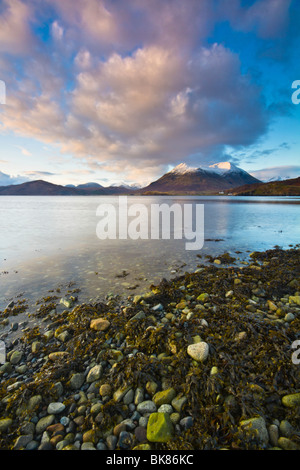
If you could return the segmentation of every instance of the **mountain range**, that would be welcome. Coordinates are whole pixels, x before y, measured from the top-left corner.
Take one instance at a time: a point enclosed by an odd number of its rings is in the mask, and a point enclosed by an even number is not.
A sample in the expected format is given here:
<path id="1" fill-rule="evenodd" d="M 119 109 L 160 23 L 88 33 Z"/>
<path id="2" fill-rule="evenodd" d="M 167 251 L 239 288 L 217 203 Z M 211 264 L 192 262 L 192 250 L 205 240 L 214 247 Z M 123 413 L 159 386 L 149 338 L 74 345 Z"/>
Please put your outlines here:
<path id="1" fill-rule="evenodd" d="M 77 186 L 70 184 L 64 186 L 51 183 L 41 180 L 31 181 L 20 184 L 5 186 L 0 186 L 0 195 L 29 195 L 33 196 L 52 195 L 76 196 L 77 195 L 149 195 L 153 194 L 168 195 L 207 195 L 211 194 L 256 195 L 284 195 L 285 193 L 289 195 L 299 195 L 300 177 L 292 180 L 287 180 L 268 183 L 264 183 L 255 178 L 244 170 L 229 162 L 222 162 L 204 167 L 194 168 L 187 166 L 184 162 L 178 165 L 158 179 L 145 187 L 129 186 L 125 185 L 104 187 L 97 183 L 93 182 L 77 185 Z"/>
<path id="2" fill-rule="evenodd" d="M 180 164 L 164 175 L 141 190 L 144 193 L 153 193 L 186 194 L 203 194 L 221 192 L 225 190 L 234 188 L 242 185 L 249 184 L 259 183 L 260 181 L 252 176 L 248 173 L 230 162 L 223 162 L 204 167 L 192 168 L 183 163 Z"/>

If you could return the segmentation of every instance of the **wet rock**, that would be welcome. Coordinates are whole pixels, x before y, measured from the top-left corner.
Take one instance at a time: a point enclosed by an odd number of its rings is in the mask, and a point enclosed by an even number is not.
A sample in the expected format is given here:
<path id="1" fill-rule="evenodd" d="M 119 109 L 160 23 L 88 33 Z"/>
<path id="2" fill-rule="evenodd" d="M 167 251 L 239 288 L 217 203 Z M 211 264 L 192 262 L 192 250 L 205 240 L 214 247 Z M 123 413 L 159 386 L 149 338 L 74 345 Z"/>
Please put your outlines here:
<path id="1" fill-rule="evenodd" d="M 290 439 L 289 439 L 285 437 L 280 437 L 278 440 L 278 446 L 284 450 L 300 450 L 300 445 Z"/>
<path id="2" fill-rule="evenodd" d="M 48 405 L 47 411 L 49 415 L 54 415 L 62 413 L 65 409 L 66 408 L 64 404 L 59 402 L 53 402 Z"/>
<path id="3" fill-rule="evenodd" d="M 98 331 L 105 331 L 109 328 L 110 324 L 111 323 L 107 320 L 103 318 L 99 318 L 91 320 L 90 324 L 90 328 L 95 330 Z"/>
<path id="4" fill-rule="evenodd" d="M 174 433 L 174 427 L 169 415 L 170 414 L 164 413 L 157 413 L 155 412 L 150 415 L 149 420 L 147 426 L 147 437 L 148 441 L 153 442 L 168 442 L 173 437 Z"/>
<path id="5" fill-rule="evenodd" d="M 286 395 L 282 397 L 282 404 L 287 407 L 290 408 L 300 406 L 300 393 L 296 393 L 292 394 Z"/>
<path id="6" fill-rule="evenodd" d="M 152 399 L 156 406 L 159 406 L 165 404 L 170 404 L 173 399 L 174 399 L 176 395 L 176 391 L 172 388 L 169 388 L 169 389 L 159 392 L 156 393 L 153 397 L 153 399 Z"/>
<path id="7" fill-rule="evenodd" d="M 4 419 L 0 419 L 0 433 L 6 432 L 12 424 L 13 422 L 13 420 L 9 418 L 2 418 Z"/>
<path id="8" fill-rule="evenodd" d="M 40 419 L 36 425 L 36 434 L 42 434 L 47 428 L 49 426 L 54 423 L 55 417 L 52 413 L 51 415 L 48 415 Z"/>
<path id="9" fill-rule="evenodd" d="M 85 375 L 82 373 L 75 373 L 71 376 L 70 383 L 70 387 L 74 390 L 78 390 L 83 384 L 85 380 Z"/>
<path id="10" fill-rule="evenodd" d="M 91 383 L 100 379 L 102 375 L 103 370 L 101 364 L 97 364 L 99 365 L 95 365 L 88 373 L 86 380 L 87 383 Z"/>
<path id="11" fill-rule="evenodd" d="M 157 409 L 157 408 L 154 402 L 149 400 L 147 400 L 142 402 L 137 405 L 137 411 L 141 414 L 152 413 L 156 411 Z"/>
<path id="12" fill-rule="evenodd" d="M 264 444 L 266 445 L 267 444 L 269 440 L 269 436 L 268 432 L 264 418 L 260 417 L 254 417 L 240 422 L 240 426 L 243 431 L 252 433 L 257 436 L 260 441 Z"/>

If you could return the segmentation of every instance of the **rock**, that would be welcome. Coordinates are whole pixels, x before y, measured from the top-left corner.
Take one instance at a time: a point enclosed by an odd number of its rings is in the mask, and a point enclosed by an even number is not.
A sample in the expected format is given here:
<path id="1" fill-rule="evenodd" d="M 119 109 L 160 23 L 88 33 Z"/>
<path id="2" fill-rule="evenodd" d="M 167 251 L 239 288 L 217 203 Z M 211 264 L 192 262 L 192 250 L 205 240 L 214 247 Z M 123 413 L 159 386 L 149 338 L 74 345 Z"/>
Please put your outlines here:
<path id="1" fill-rule="evenodd" d="M 61 298 L 60 301 L 60 303 L 64 305 L 67 308 L 71 308 L 74 304 L 74 300 L 72 299 Z"/>
<path id="2" fill-rule="evenodd" d="M 49 360 L 51 360 L 53 362 L 60 360 L 65 360 L 71 355 L 68 352 L 64 351 L 55 351 L 57 352 L 50 353 L 48 356 Z"/>
<path id="3" fill-rule="evenodd" d="M 137 411 L 141 414 L 152 413 L 156 412 L 157 408 L 154 402 L 150 400 L 147 400 L 142 402 L 137 405 Z"/>
<path id="4" fill-rule="evenodd" d="M 100 387 L 99 392 L 102 397 L 107 396 L 111 396 L 112 391 L 112 387 L 107 383 L 100 385 Z"/>
<path id="5" fill-rule="evenodd" d="M 278 446 L 284 450 L 300 450 L 300 445 L 297 444 L 291 440 L 285 437 L 280 437 L 278 440 Z"/>
<path id="6" fill-rule="evenodd" d="M 165 404 L 170 404 L 173 399 L 174 399 L 176 395 L 176 391 L 172 388 L 169 388 L 169 389 L 159 392 L 156 393 L 153 397 L 153 399 L 152 399 L 156 406 L 159 406 Z"/>
<path id="7" fill-rule="evenodd" d="M 278 426 L 274 424 L 271 424 L 268 429 L 269 435 L 269 439 L 272 446 L 277 447 L 278 445 L 278 439 L 279 435 Z"/>
<path id="8" fill-rule="evenodd" d="M 146 390 L 150 395 L 154 395 L 158 387 L 158 384 L 154 381 L 148 381 L 145 386 Z"/>
<path id="9" fill-rule="evenodd" d="M 182 418 L 179 423 L 181 427 L 185 430 L 190 429 L 193 425 L 193 418 L 191 416 L 187 416 L 187 417 Z"/>
<path id="10" fill-rule="evenodd" d="M 135 450 L 151 450 L 151 446 L 148 444 L 140 444 L 136 446 L 132 449 Z"/>
<path id="11" fill-rule="evenodd" d="M 293 303 L 299 305 L 300 305 L 300 295 L 295 295 L 293 296 L 289 296 L 289 303 Z"/>
<path id="12" fill-rule="evenodd" d="M 149 418 L 147 426 L 147 437 L 148 441 L 153 442 L 168 442 L 173 437 L 174 433 L 174 427 L 169 415 L 170 414 L 164 413 L 152 413 Z"/>
<path id="13" fill-rule="evenodd" d="M 165 404 L 161 405 L 158 409 L 157 412 L 166 413 L 170 414 L 173 413 L 173 407 L 169 404 Z"/>
<path id="14" fill-rule="evenodd" d="M 12 419 L 8 418 L 2 418 L 4 419 L 0 419 L 0 433 L 6 432 L 11 425 L 12 425 L 13 421 Z"/>
<path id="15" fill-rule="evenodd" d="M 134 316 L 129 319 L 129 323 L 130 322 L 134 320 L 144 319 L 146 316 L 145 312 L 141 311 L 137 313 Z"/>
<path id="16" fill-rule="evenodd" d="M 11 354 L 10 359 L 10 363 L 14 365 L 18 364 L 21 360 L 23 356 L 23 353 L 20 351 L 16 350 Z"/>
<path id="17" fill-rule="evenodd" d="M 35 354 L 39 351 L 41 346 L 41 342 L 39 341 L 34 341 L 31 346 L 31 350 L 33 354 Z"/>
<path id="18" fill-rule="evenodd" d="M 63 412 L 65 408 L 65 406 L 63 403 L 59 402 L 53 402 L 48 405 L 47 411 L 49 415 L 53 414 L 54 415 L 59 414 Z"/>
<path id="19" fill-rule="evenodd" d="M 284 321 L 289 322 L 291 322 L 295 319 L 295 315 L 292 313 L 287 313 L 284 318 Z"/>
<path id="20" fill-rule="evenodd" d="M 146 440 L 147 438 L 147 431 L 145 427 L 139 426 L 135 429 L 134 433 L 137 440 L 137 441 L 142 442 Z"/>
<path id="21" fill-rule="evenodd" d="M 82 442 L 81 449 L 82 450 L 96 450 L 96 448 L 95 448 L 93 443 L 91 442 L 84 442 L 83 444 Z"/>
<path id="22" fill-rule="evenodd" d="M 85 375 L 82 373 L 75 373 L 71 376 L 70 383 L 70 387 L 74 390 L 78 390 L 83 384 L 85 380 Z"/>
<path id="23" fill-rule="evenodd" d="M 110 324 L 111 323 L 107 320 L 103 318 L 97 318 L 90 321 L 90 328 L 95 330 L 98 331 L 105 331 L 109 328 Z"/>
<path id="24" fill-rule="evenodd" d="M 127 391 L 123 398 L 123 403 L 126 405 L 128 405 L 132 403 L 134 398 L 134 391 L 135 390 L 131 389 Z"/>
<path id="25" fill-rule="evenodd" d="M 70 339 L 70 332 L 69 334 L 68 330 L 63 330 L 65 331 L 57 332 L 55 331 L 54 335 L 56 339 L 57 339 L 63 343 L 64 343 Z"/>
<path id="26" fill-rule="evenodd" d="M 164 308 L 162 304 L 160 304 L 162 303 L 158 304 L 153 307 L 152 308 L 153 311 L 162 311 Z"/>
<path id="27" fill-rule="evenodd" d="M 88 373 L 86 380 L 87 383 L 91 383 L 100 379 L 103 371 L 102 369 L 102 365 L 101 364 L 97 364 L 93 368 L 92 367 Z"/>
<path id="28" fill-rule="evenodd" d="M 275 303 L 269 300 L 267 302 L 269 310 L 274 311 L 276 311 L 278 307 L 274 304 Z"/>
<path id="29" fill-rule="evenodd" d="M 42 434 L 46 429 L 49 426 L 54 423 L 55 417 L 52 413 L 51 415 L 48 415 L 40 419 L 36 425 L 36 434 Z"/>
<path id="30" fill-rule="evenodd" d="M 246 339 L 247 337 L 247 333 L 244 331 L 240 331 L 242 332 L 237 333 L 234 338 L 235 341 L 240 342 Z"/>
<path id="31" fill-rule="evenodd" d="M 209 294 L 207 293 L 201 293 L 197 298 L 197 300 L 203 303 L 207 302 L 209 299 Z"/>
<path id="32" fill-rule="evenodd" d="M 255 417 L 245 420 L 241 421 L 240 424 L 242 430 L 247 432 L 249 431 L 250 432 L 254 431 L 258 438 L 262 443 L 266 445 L 267 444 L 269 440 L 269 436 L 268 432 L 264 418 L 260 417 Z"/>
<path id="33" fill-rule="evenodd" d="M 300 393 L 294 393 L 296 394 L 291 394 L 283 396 L 282 399 L 282 404 L 287 407 L 290 408 L 300 406 Z"/>
<path id="34" fill-rule="evenodd" d="M 87 442 L 91 442 L 93 444 L 97 444 L 98 441 L 100 436 L 99 435 L 99 431 L 95 429 L 91 429 L 85 432 L 84 431 L 83 438 L 83 443 Z"/>
<path id="35" fill-rule="evenodd" d="M 283 437 L 287 437 L 287 438 L 291 436 L 295 433 L 295 430 L 291 424 L 286 420 L 282 420 L 280 423 L 279 427 L 280 433 Z"/>
<path id="36" fill-rule="evenodd" d="M 60 433 L 64 432 L 64 426 L 60 423 L 56 423 L 49 426 L 48 426 L 46 430 L 51 434 L 57 433 L 61 432 Z"/>
<path id="37" fill-rule="evenodd" d="M 176 412 L 170 414 L 170 418 L 173 424 L 176 425 L 178 422 L 179 424 L 180 418 L 180 413 Z M 164 404 L 163 406 L 165 406 Z"/>
<path id="38" fill-rule="evenodd" d="M 33 411 L 37 409 L 40 405 L 42 401 L 42 396 L 40 395 L 33 395 L 29 400 L 27 405 L 27 409 L 30 411 Z"/>
<path id="39" fill-rule="evenodd" d="M 125 387 L 121 387 L 114 392 L 113 397 L 116 402 L 120 402 L 123 398 L 125 395 L 131 388 L 132 387 L 129 386 Z"/>
<path id="40" fill-rule="evenodd" d="M 171 403 L 173 408 L 179 413 L 180 413 L 182 408 L 187 401 L 187 397 L 183 395 L 178 395 L 173 399 Z"/>
<path id="41" fill-rule="evenodd" d="M 116 446 L 118 438 L 117 437 L 113 435 L 109 435 L 106 439 L 106 443 L 107 443 L 108 450 L 114 450 Z"/>
<path id="42" fill-rule="evenodd" d="M 187 349 L 187 353 L 195 360 L 198 362 L 204 362 L 207 358 L 209 354 L 209 347 L 207 343 L 203 341 L 201 341 L 201 342 L 189 345 Z"/>
<path id="43" fill-rule="evenodd" d="M 130 449 L 132 445 L 132 436 L 129 432 L 125 431 L 121 431 L 119 435 L 118 443 L 118 447 L 120 447 L 120 449 Z"/>
<path id="44" fill-rule="evenodd" d="M 137 405 L 143 401 L 144 401 L 144 392 L 143 388 L 139 387 L 138 387 L 135 392 L 134 400 L 134 404 Z"/>
<path id="45" fill-rule="evenodd" d="M 124 422 L 122 422 L 118 424 L 114 427 L 113 431 L 113 435 L 118 437 L 119 435 L 122 431 L 126 431 L 126 423 Z"/>

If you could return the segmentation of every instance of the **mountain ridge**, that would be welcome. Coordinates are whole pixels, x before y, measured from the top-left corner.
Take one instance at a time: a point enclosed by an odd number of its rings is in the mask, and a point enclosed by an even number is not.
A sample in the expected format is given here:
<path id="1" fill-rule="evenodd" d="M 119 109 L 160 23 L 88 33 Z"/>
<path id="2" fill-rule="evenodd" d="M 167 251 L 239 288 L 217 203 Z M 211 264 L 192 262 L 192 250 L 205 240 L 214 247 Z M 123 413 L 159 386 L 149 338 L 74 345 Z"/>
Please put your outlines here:
<path id="1" fill-rule="evenodd" d="M 165 192 L 173 194 L 178 193 L 182 194 L 211 193 L 221 192 L 228 189 L 248 184 L 260 183 L 260 180 L 252 176 L 244 170 L 229 162 L 222 162 L 205 167 L 193 168 L 189 167 L 183 162 L 164 175 L 141 190 L 142 193 L 161 192 Z"/>
<path id="2" fill-rule="evenodd" d="M 244 170 L 229 162 L 221 162 L 205 167 L 193 168 L 181 163 L 155 181 L 142 188 L 122 184 L 105 187 L 97 183 L 88 183 L 76 185 L 69 184 L 64 186 L 41 180 L 30 181 L 14 185 L 0 186 L 0 195 L 39 196 L 55 195 L 59 196 L 118 195 L 216 195 L 220 194 L 231 195 L 300 195 L 300 177 L 273 182 L 263 182 L 252 176 Z"/>

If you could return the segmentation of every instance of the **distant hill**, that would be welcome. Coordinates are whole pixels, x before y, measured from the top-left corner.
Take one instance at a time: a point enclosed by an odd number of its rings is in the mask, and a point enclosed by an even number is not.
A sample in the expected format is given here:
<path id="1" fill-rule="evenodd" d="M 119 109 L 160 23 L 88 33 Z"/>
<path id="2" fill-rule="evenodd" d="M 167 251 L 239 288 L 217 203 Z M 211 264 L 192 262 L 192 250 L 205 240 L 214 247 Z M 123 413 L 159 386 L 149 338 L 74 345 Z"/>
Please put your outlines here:
<path id="1" fill-rule="evenodd" d="M 300 177 L 297 178 L 280 181 L 253 184 L 251 185 L 244 185 L 237 187 L 232 190 L 228 190 L 225 192 L 226 194 L 231 193 L 232 195 L 249 196 L 300 196 Z"/>
<path id="2" fill-rule="evenodd" d="M 223 162 L 203 168 L 191 168 L 184 164 L 180 164 L 157 180 L 143 188 L 139 188 L 125 185 L 104 187 L 97 183 L 91 183 L 81 184 L 77 186 L 70 184 L 64 186 L 51 183 L 41 180 L 31 181 L 20 184 L 5 186 L 0 186 L 0 195 L 33 196 L 70 196 L 125 195 L 202 195 L 225 194 L 253 196 L 275 195 L 273 196 L 288 195 L 293 196 L 300 195 L 300 177 L 282 181 L 275 181 L 264 183 L 258 180 L 243 170 L 228 162 Z"/>
<path id="3" fill-rule="evenodd" d="M 182 163 L 169 172 L 147 186 L 137 192 L 145 194 L 212 194 L 246 184 L 253 184 L 260 183 L 260 181 L 241 169 L 229 162 L 223 162 L 202 168 L 191 168 Z"/>
<path id="4" fill-rule="evenodd" d="M 105 188 L 100 185 L 94 186 L 96 185 L 88 186 L 82 185 L 76 187 L 70 185 L 66 186 L 58 185 L 41 180 L 37 180 L 15 185 L 3 186 L 0 187 L 0 195 L 33 196 L 67 196 L 90 195 L 102 195 L 125 194 L 133 193 L 129 189 L 122 187 L 109 187 Z"/>

